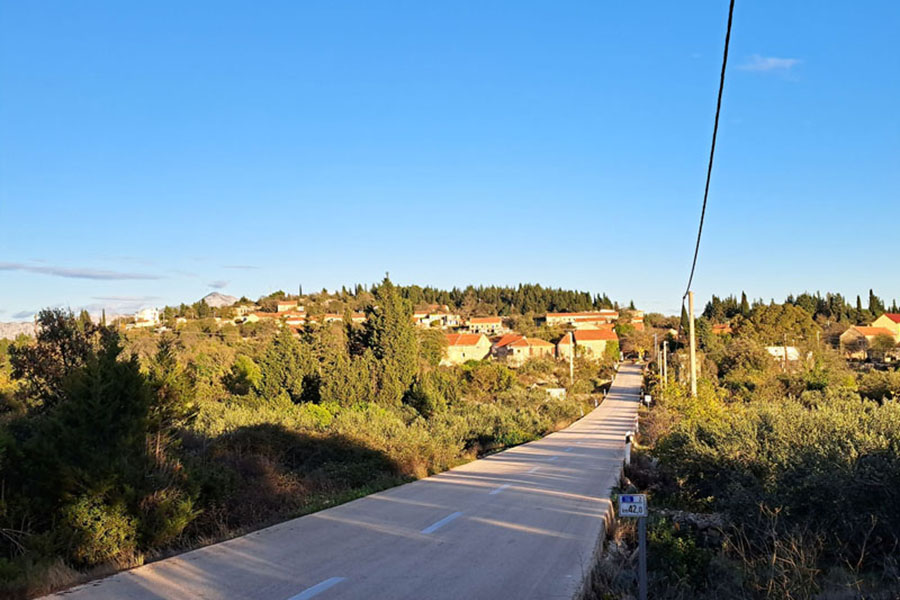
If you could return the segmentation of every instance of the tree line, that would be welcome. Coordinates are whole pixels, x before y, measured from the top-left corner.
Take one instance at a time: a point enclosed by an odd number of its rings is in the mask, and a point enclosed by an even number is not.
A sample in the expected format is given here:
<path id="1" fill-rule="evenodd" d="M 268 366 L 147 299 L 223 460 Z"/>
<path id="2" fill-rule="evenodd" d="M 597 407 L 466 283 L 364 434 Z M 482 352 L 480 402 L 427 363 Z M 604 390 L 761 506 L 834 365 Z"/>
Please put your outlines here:
<path id="1" fill-rule="evenodd" d="M 856 325 L 862 325 L 870 322 L 886 312 L 896 313 L 900 311 L 894 299 L 889 306 L 870 289 L 865 307 L 860 296 L 856 297 L 855 303 L 850 302 L 838 293 L 827 293 L 823 295 L 819 292 L 812 294 L 805 292 L 795 296 L 791 293 L 783 303 L 795 306 L 803 310 L 819 323 L 835 322 Z M 722 298 L 714 295 L 706 305 L 702 315 L 716 323 L 721 323 L 738 316 L 747 317 L 752 309 L 766 304 L 761 298 L 749 302 L 746 293 L 742 291 L 740 299 L 732 295 Z M 775 304 L 773 299 L 768 305 Z"/>

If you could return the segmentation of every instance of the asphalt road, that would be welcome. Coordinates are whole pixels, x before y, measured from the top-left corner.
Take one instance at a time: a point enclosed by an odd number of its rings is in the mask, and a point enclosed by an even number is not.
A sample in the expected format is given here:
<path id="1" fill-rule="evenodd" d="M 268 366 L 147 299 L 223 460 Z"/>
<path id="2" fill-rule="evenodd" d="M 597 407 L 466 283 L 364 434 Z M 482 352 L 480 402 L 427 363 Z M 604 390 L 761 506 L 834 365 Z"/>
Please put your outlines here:
<path id="1" fill-rule="evenodd" d="M 105 578 L 47 597 L 90 600 L 209 599 L 298 600 L 377 599 L 570 599 L 579 591 L 611 508 L 608 492 L 618 479 L 624 452 L 624 433 L 632 428 L 639 403 L 640 367 L 623 366 L 602 406 L 562 431 L 443 473 L 256 532 Z"/>

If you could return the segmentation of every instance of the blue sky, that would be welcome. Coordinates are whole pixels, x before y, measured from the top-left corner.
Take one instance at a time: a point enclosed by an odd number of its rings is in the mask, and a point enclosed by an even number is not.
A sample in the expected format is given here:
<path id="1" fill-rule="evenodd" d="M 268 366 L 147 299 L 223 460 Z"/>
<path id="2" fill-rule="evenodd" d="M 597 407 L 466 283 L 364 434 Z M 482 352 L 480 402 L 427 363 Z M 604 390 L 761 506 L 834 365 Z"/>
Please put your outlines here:
<path id="1" fill-rule="evenodd" d="M 529 282 L 602 292 L 651 310 L 677 311 L 690 265 L 708 154 L 727 8 L 726 0 L 687 3 L 515 2 L 2 2 L 0 22 L 0 321 L 26 318 L 43 305 L 119 309 L 195 300 L 213 290 L 254 297 L 278 288 L 310 290 L 377 281 L 388 270 L 395 281 L 443 286 Z M 710 202 L 694 288 L 700 298 L 745 290 L 753 297 L 782 298 L 789 292 L 827 290 L 900 299 L 896 238 L 900 156 L 899 3 L 796 3 L 738 0 Z"/>

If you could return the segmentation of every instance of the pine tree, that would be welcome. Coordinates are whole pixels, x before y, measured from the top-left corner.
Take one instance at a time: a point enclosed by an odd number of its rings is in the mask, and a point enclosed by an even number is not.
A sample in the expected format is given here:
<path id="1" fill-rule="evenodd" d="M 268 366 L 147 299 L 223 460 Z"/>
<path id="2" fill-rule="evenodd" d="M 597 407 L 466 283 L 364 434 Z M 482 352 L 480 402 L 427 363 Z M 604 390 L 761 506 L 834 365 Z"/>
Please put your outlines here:
<path id="1" fill-rule="evenodd" d="M 294 402 L 299 402 L 303 399 L 305 377 L 311 373 L 311 366 L 309 354 L 305 347 L 295 338 L 288 327 L 283 327 L 277 335 L 273 337 L 259 361 L 261 376 L 261 383 L 255 390 L 260 397 L 269 402 L 273 402 L 285 396 Z"/>
<path id="2" fill-rule="evenodd" d="M 413 381 L 417 371 L 417 341 L 414 325 L 411 318 L 412 309 L 408 301 L 404 300 L 387 276 L 386 276 L 375 292 L 375 305 L 369 308 L 367 322 L 368 344 L 379 364 L 379 399 L 383 404 L 398 405 Z"/>
<path id="3" fill-rule="evenodd" d="M 870 289 L 869 294 L 868 309 L 872 316 L 874 318 L 878 316 L 884 312 L 884 305 L 882 301 L 875 295 L 872 289 Z"/>
<path id="4" fill-rule="evenodd" d="M 90 328 L 93 324 L 92 318 L 86 309 L 82 309 L 79 314 L 78 319 L 79 324 L 83 329 L 86 327 Z"/>
<path id="5" fill-rule="evenodd" d="M 178 363 L 175 342 L 173 338 L 166 337 L 161 339 L 155 356 L 149 370 L 149 381 L 154 394 L 150 404 L 149 421 L 149 431 L 153 438 L 155 455 L 157 460 L 170 442 L 172 430 L 188 421 L 196 412 L 195 399 L 195 390 L 187 374 Z"/>
<path id="6" fill-rule="evenodd" d="M 141 372 L 136 357 L 123 361 L 118 360 L 121 349 L 116 336 L 104 336 L 98 351 L 89 351 L 83 366 L 73 371 L 63 384 L 64 400 L 49 411 L 29 449 L 34 485 L 45 488 L 35 498 L 56 501 L 87 492 L 102 492 L 111 499 L 132 494 L 135 488 L 143 485 L 147 464 L 146 448 L 148 428 L 148 414 L 152 392 Z"/>
<path id="7" fill-rule="evenodd" d="M 13 378 L 22 380 L 24 389 L 30 401 L 36 403 L 35 408 L 47 409 L 63 400 L 63 383 L 76 370 L 84 366 L 89 358 L 95 354 L 99 341 L 107 330 L 94 326 L 89 320 L 86 324 L 76 319 L 71 311 L 59 309 L 44 309 L 39 312 L 36 319 L 38 326 L 35 343 L 9 347 L 9 357 Z"/>
<path id="8" fill-rule="evenodd" d="M 740 314 L 744 317 L 748 317 L 750 313 L 750 306 L 747 297 L 746 293 L 742 291 L 741 297 L 740 308 Z"/>

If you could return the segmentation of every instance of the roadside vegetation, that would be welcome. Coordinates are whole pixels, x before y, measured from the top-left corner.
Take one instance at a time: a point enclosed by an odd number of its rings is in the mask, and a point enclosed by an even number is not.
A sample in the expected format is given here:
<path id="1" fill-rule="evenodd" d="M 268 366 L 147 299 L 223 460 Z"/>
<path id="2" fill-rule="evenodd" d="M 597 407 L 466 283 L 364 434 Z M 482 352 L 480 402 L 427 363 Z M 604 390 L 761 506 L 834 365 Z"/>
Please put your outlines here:
<path id="1" fill-rule="evenodd" d="M 651 364 L 644 386 L 654 399 L 651 409 L 642 408 L 638 446 L 621 490 L 649 493 L 651 512 L 648 531 L 650 598 L 900 598 L 900 403 L 900 372 L 869 370 L 850 364 L 816 335 L 820 326 L 813 314 L 793 303 L 746 306 L 742 316 L 736 301 L 737 317 L 733 335 L 701 336 L 702 375 L 696 399 L 689 394 L 681 356 L 672 356 L 669 385 L 660 381 L 656 364 Z M 636 567 L 634 523 L 617 518 L 595 576 L 593 598 L 634 598 Z M 787 363 L 773 359 L 764 346 L 793 334 L 800 349 L 800 360 Z"/>
<path id="2" fill-rule="evenodd" d="M 530 361 L 515 371 L 492 361 L 471 362 L 457 367 L 439 366 L 445 340 L 440 330 L 414 328 L 411 317 L 414 302 L 445 299 L 436 292 L 397 289 L 388 281 L 346 297 L 312 298 L 322 309 L 348 314 L 342 322 L 308 326 L 297 333 L 270 323 L 217 326 L 216 311 L 203 304 L 169 309 L 166 319 L 192 311 L 195 321 L 163 335 L 136 330 L 124 332 L 57 309 L 40 312 L 38 336 L 0 345 L 0 490 L 0 596 L 28 597 L 332 505 L 448 468 L 494 450 L 532 440 L 570 423 L 593 405 L 588 394 L 598 391 L 610 375 L 610 363 L 576 360 L 575 384 L 569 385 L 568 366 L 551 359 Z M 535 310 L 545 309 L 548 297 L 593 306 L 604 299 L 557 291 L 532 305 Z M 368 313 L 365 324 L 353 324 L 349 311 L 363 309 Z M 566 397 L 550 397 L 546 387 L 568 387 Z M 515 312 L 531 308 L 528 288 Z M 515 289 L 495 302 L 516 301 Z"/>

